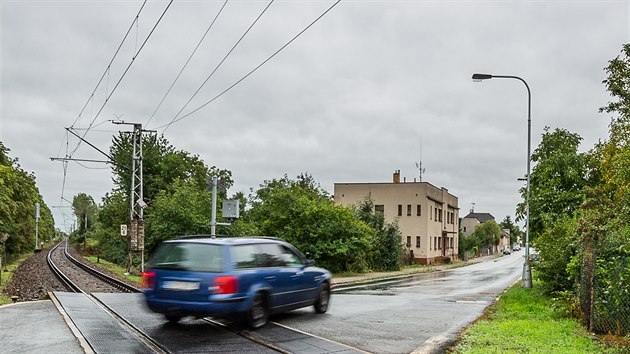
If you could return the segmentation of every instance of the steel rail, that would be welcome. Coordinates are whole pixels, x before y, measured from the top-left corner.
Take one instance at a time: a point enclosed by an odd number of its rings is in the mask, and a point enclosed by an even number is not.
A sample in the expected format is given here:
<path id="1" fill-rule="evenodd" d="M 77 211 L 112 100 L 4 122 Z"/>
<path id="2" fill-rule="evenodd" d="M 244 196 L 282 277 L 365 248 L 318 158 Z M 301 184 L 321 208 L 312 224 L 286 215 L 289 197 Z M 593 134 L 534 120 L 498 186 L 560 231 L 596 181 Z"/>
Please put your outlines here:
<path id="1" fill-rule="evenodd" d="M 108 313 L 121 324 L 126 327 L 143 343 L 149 348 L 156 353 L 171 353 L 165 347 L 156 340 L 126 319 L 112 308 L 93 295 L 86 292 L 73 282 L 67 275 L 62 272 L 52 259 L 52 253 L 58 249 L 61 244 L 61 242 L 50 250 L 47 257 L 49 266 L 53 272 L 65 286 L 73 292 L 82 293 L 99 306 L 104 311 Z M 64 256 L 76 266 L 90 275 L 113 286 L 118 289 L 124 292 L 131 293 L 141 292 L 141 290 L 134 287 L 109 276 L 101 272 L 82 263 L 70 255 L 68 251 L 68 243 L 66 238 L 64 250 Z M 88 342 L 91 347 L 93 345 Z"/>
<path id="2" fill-rule="evenodd" d="M 53 259 L 52 261 L 52 256 L 53 252 L 57 250 L 57 249 L 61 244 L 61 242 L 55 246 L 49 251 L 47 256 L 47 260 L 49 267 L 53 273 L 57 278 L 66 288 L 72 292 L 82 292 L 79 286 L 72 282 L 69 277 L 64 274 L 60 269 L 60 268 L 55 265 Z"/>
<path id="3" fill-rule="evenodd" d="M 83 270 L 112 286 L 124 292 L 131 293 L 139 293 L 143 291 L 131 285 L 127 284 L 100 271 L 96 269 L 82 263 L 72 256 L 68 251 L 68 246 L 66 240 L 66 245 L 64 249 L 64 253 L 67 259 L 68 259 L 74 264 Z"/>

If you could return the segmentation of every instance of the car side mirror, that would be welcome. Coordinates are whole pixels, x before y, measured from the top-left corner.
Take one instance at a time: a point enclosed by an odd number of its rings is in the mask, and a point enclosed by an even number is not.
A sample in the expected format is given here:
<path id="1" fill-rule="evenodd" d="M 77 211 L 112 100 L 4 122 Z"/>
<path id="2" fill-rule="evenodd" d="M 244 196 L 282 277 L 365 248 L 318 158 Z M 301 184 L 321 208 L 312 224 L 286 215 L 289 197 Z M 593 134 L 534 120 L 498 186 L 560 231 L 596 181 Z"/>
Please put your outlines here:
<path id="1" fill-rule="evenodd" d="M 305 263 L 305 266 L 308 267 L 313 266 L 315 265 L 315 261 L 311 259 L 307 259 Z"/>

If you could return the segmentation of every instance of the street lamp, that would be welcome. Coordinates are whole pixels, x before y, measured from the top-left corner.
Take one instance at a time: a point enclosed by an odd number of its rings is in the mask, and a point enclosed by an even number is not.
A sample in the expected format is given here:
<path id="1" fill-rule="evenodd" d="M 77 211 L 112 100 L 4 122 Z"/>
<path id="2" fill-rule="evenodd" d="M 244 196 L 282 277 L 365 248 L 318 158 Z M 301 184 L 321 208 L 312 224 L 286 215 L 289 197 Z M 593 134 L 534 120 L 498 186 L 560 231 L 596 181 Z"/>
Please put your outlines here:
<path id="1" fill-rule="evenodd" d="M 530 172 L 531 150 L 531 91 L 526 81 L 519 77 L 515 76 L 494 75 L 488 74 L 480 74 L 476 73 L 472 75 L 473 81 L 478 82 L 489 79 L 496 78 L 502 78 L 515 79 L 521 81 L 526 87 L 528 95 L 528 131 L 527 154 L 527 173 L 526 178 L 527 182 L 526 191 L 526 232 L 525 255 L 525 260 L 523 266 L 522 281 L 521 286 L 524 288 L 532 288 L 531 268 L 529 264 L 529 243 L 530 221 L 530 209 L 529 205 L 530 199 Z"/>

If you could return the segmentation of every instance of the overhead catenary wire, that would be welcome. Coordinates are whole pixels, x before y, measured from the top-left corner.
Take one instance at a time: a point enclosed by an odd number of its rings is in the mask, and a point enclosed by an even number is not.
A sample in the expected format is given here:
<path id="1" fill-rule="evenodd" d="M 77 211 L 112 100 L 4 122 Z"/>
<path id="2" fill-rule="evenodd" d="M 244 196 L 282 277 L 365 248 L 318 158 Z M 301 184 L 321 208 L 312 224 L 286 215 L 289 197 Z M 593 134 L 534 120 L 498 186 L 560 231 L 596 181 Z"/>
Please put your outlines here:
<path id="1" fill-rule="evenodd" d="M 342 1 L 337 0 L 321 14 L 307 26 L 303 29 L 266 59 L 252 69 L 243 76 L 220 93 L 202 105 L 183 116 L 176 116 L 169 124 L 156 128 L 158 129 L 170 126 L 172 124 L 188 117 L 213 102 L 239 84 L 272 59 L 283 50 L 292 43 Z M 107 103 L 114 93 L 135 60 L 145 45 L 171 5 L 173 1 L 171 0 L 151 31 L 133 57 L 127 68 L 119 79 L 114 87 L 107 97 L 83 135 L 84 138 L 90 129 L 94 128 L 94 123 L 98 118 Z M 61 201 L 71 202 L 64 198 L 65 185 L 68 165 L 67 161 L 63 163 L 64 167 L 64 174 Z M 82 110 L 82 112 L 72 125 L 75 124 L 83 113 L 88 104 L 92 101 L 92 107 L 94 104 L 94 97 L 95 89 Z M 105 76 L 110 74 L 109 65 L 102 78 L 99 82 L 99 86 Z M 230 52 L 225 57 L 229 56 L 236 46 L 240 42 L 241 38 Z M 68 154 L 69 146 L 66 146 L 66 156 L 72 156 Z M 77 146 L 72 152 L 73 155 L 76 152 L 79 146 Z M 67 215 L 62 212 L 65 223 Z M 134 20 L 131 27 L 138 21 Z M 272 0 L 267 7 L 274 1 Z"/>
<path id="2" fill-rule="evenodd" d="M 136 51 L 127 67 L 107 97 L 97 113 L 93 118 L 89 125 L 81 137 L 75 134 L 79 139 L 79 140 L 75 148 L 69 154 L 69 145 L 66 146 L 66 157 L 71 157 L 78 149 L 83 141 L 87 142 L 84 138 L 93 126 L 98 117 L 121 82 L 157 27 L 170 7 L 174 0 L 171 0 L 165 8 L 147 36 L 138 50 L 136 41 Z M 123 44 L 126 40 L 133 27 L 134 24 L 137 24 L 139 17 L 147 1 L 145 0 L 129 28 L 102 76 L 99 80 L 96 87 L 83 107 L 79 115 L 70 127 L 71 129 L 77 122 L 90 102 L 91 101 L 93 107 L 94 101 L 94 95 L 105 77 L 107 77 L 107 86 L 109 86 L 109 76 L 111 65 L 118 54 Z M 64 177 L 62 183 L 61 201 L 66 200 L 64 197 L 67 172 L 67 161 L 64 161 Z M 69 137 L 66 132 L 67 143 Z M 65 215 L 62 210 L 62 215 L 65 219 Z M 92 145 L 96 149 L 101 151 Z"/>
<path id="3" fill-rule="evenodd" d="M 122 81 L 140 53 L 150 38 L 168 10 L 173 2 L 173 0 L 171 0 L 165 8 L 156 22 L 149 33 L 133 56 L 130 62 L 116 83 L 100 108 L 92 120 L 88 127 L 88 128 L 82 136 L 82 138 L 86 138 L 85 137 L 96 120 Z M 82 142 L 80 140 L 70 155 L 71 156 L 76 152 Z"/>
<path id="4" fill-rule="evenodd" d="M 294 41 L 317 22 L 336 6 L 342 0 L 338 0 L 334 3 L 313 21 L 307 26 L 281 47 L 270 56 L 238 80 L 221 92 L 208 101 L 203 104 L 190 112 L 178 118 L 174 119 L 169 123 L 165 125 L 156 128 L 156 129 L 167 128 L 171 125 L 188 117 L 193 114 L 197 112 L 209 104 L 213 102 L 228 92 L 243 81 L 252 74 L 269 61 Z"/>
<path id="5" fill-rule="evenodd" d="M 84 111 L 90 102 L 93 98 L 95 94 L 103 80 L 108 74 L 112 64 L 117 56 L 133 27 L 135 22 L 137 22 L 140 15 L 147 1 L 145 0 L 142 5 L 134 19 L 128 29 L 111 59 L 106 68 L 88 99 L 75 120 L 71 125 L 72 128 L 78 121 L 82 115 Z"/>
<path id="6" fill-rule="evenodd" d="M 221 66 L 225 61 L 232 53 L 263 15 L 269 8 L 275 0 L 271 0 L 267 5 L 250 25 L 237 41 L 227 53 L 223 58 L 206 78 L 200 86 L 173 118 L 165 127 L 163 133 L 169 128 L 172 123 L 176 121 L 179 116 L 189 104 Z"/>
<path id="7" fill-rule="evenodd" d="M 165 100 L 172 90 L 174 86 L 184 71 L 202 43 L 222 12 L 229 0 L 225 0 L 223 4 L 215 16 L 203 35 L 200 39 L 190 55 L 176 77 L 149 118 L 146 124 L 147 125 L 150 123 Z"/>

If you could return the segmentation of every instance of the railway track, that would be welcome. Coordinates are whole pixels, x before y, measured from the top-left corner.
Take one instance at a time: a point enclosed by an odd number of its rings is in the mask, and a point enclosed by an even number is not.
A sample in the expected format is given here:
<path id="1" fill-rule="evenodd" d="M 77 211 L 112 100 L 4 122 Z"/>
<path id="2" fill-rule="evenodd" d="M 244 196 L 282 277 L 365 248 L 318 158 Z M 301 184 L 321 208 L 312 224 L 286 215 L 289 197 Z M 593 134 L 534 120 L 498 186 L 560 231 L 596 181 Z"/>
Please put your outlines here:
<path id="1" fill-rule="evenodd" d="M 125 283 L 83 263 L 71 255 L 68 249 L 67 241 L 62 241 L 50 250 L 47 256 L 47 261 L 51 270 L 66 288 L 68 292 L 83 294 L 87 299 L 73 300 L 73 302 L 80 301 L 89 306 L 90 310 L 83 311 L 90 311 L 97 317 L 96 311 L 101 311 L 107 314 L 107 320 L 113 320 L 134 336 L 143 345 L 140 350 L 134 349 L 134 352 L 161 353 L 177 353 L 179 350 L 171 345 L 167 346 L 161 343 L 159 339 L 154 338 L 102 301 L 93 294 L 104 293 L 141 293 L 140 289 Z M 241 337 L 258 345 L 268 351 L 284 353 L 292 353 L 290 351 L 280 348 L 275 344 L 253 334 L 205 317 L 204 322 L 219 331 L 226 331 Z M 81 320 L 72 319 L 89 344 L 94 353 L 112 352 L 112 349 L 97 342 L 103 342 L 99 337 L 95 342 L 89 339 L 104 335 L 90 335 L 89 329 L 81 329 Z M 203 342 L 204 338 L 200 336 L 199 341 Z M 196 339 L 188 338 L 188 342 Z M 60 303 L 68 302 L 67 300 Z M 60 294 L 56 294 L 58 298 Z"/>
<path id="2" fill-rule="evenodd" d="M 68 291 L 75 292 L 82 292 L 87 294 L 96 292 L 115 293 L 125 292 L 128 293 L 138 293 L 142 290 L 123 282 L 83 263 L 75 258 L 69 253 L 68 248 L 67 241 L 62 241 L 50 250 L 47 257 L 48 264 L 50 268 L 56 276 L 66 287 Z"/>
<path id="3" fill-rule="evenodd" d="M 111 316 L 106 318 L 118 324 L 124 328 L 143 346 L 141 352 L 166 353 L 172 353 L 166 349 L 156 340 L 138 328 L 96 297 L 91 293 L 138 293 L 142 290 L 123 282 L 81 262 L 69 253 L 67 238 L 50 250 L 47 256 L 48 265 L 57 278 L 62 282 L 69 292 L 80 293 L 86 297 L 90 306 Z M 94 353 L 110 351 L 101 344 L 89 341 L 90 334 L 86 336 L 81 328 L 77 328 L 82 332 Z"/>

